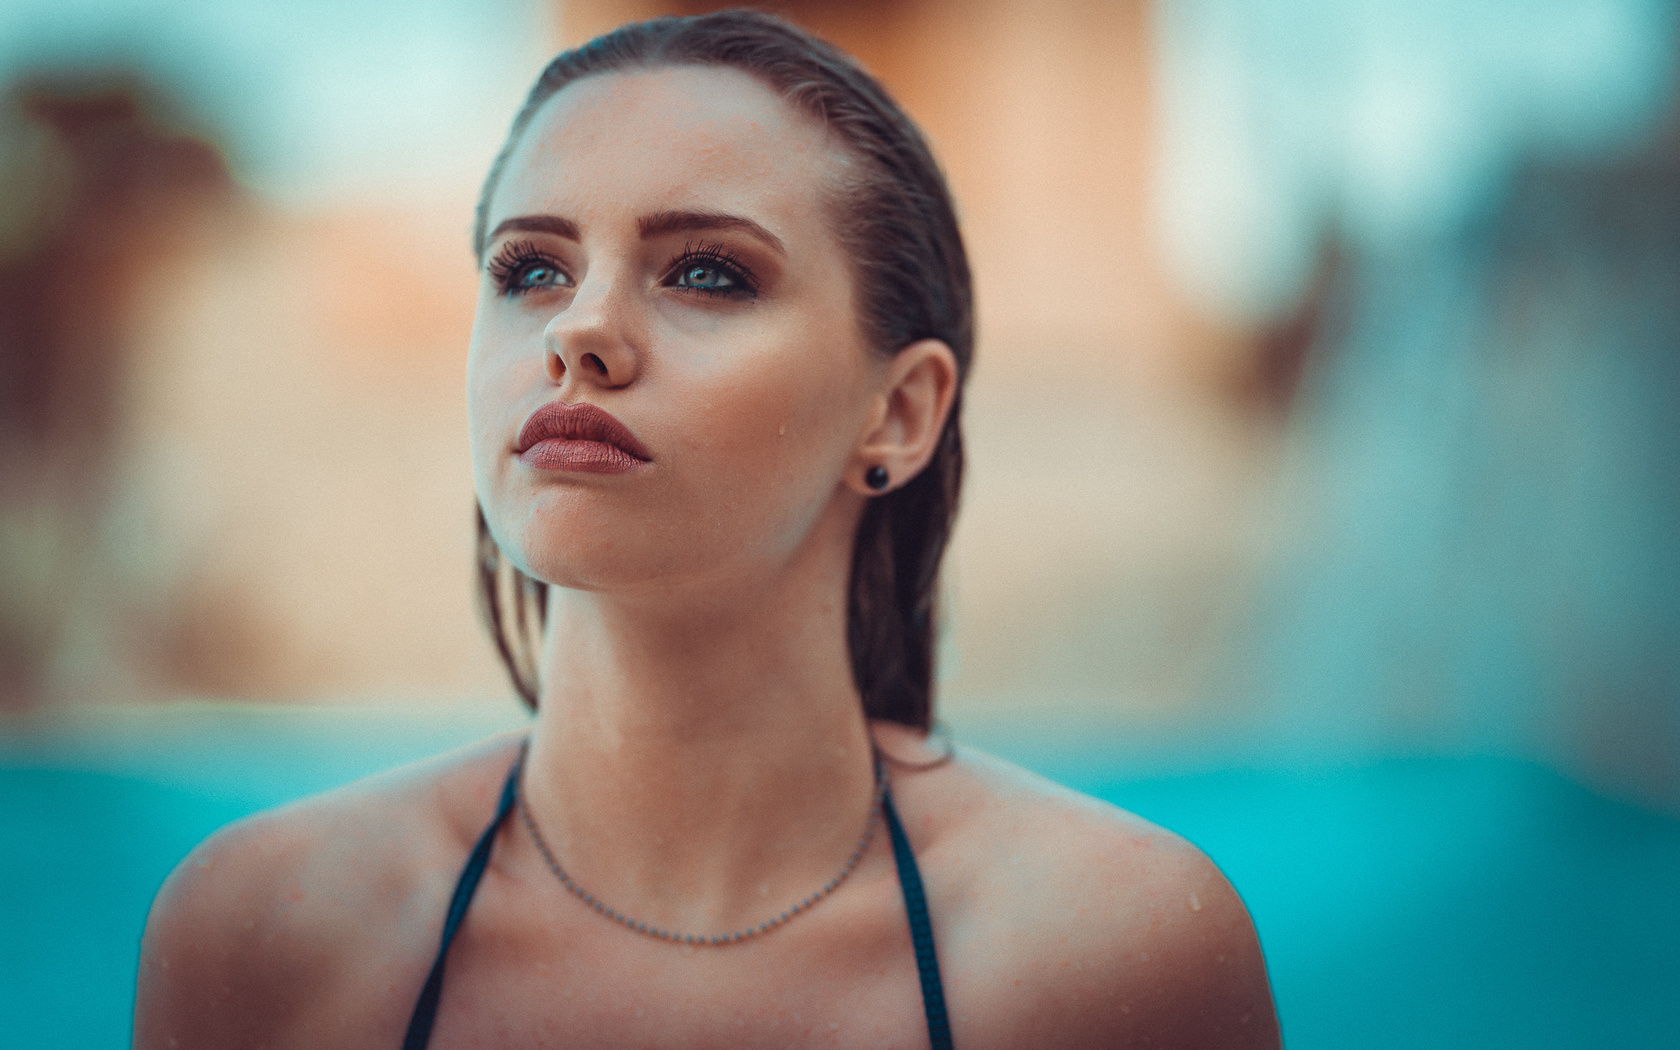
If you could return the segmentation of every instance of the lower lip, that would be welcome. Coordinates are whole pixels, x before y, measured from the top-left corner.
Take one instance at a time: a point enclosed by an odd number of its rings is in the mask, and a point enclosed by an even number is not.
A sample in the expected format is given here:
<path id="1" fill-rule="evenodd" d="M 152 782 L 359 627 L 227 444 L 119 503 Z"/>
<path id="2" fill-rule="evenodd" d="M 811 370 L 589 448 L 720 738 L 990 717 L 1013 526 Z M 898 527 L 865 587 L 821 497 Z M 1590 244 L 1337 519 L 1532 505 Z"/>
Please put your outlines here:
<path id="1" fill-rule="evenodd" d="M 520 461 L 538 470 L 602 474 L 624 473 L 643 465 L 645 461 L 637 458 L 614 445 L 592 441 L 549 439 L 538 442 L 519 454 Z"/>

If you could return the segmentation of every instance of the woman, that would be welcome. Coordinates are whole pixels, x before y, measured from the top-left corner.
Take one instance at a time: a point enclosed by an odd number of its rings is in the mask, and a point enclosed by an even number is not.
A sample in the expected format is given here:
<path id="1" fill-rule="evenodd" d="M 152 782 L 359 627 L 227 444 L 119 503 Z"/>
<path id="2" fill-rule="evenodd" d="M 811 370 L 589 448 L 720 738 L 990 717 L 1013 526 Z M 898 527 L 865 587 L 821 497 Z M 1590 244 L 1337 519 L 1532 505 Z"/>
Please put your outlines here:
<path id="1" fill-rule="evenodd" d="M 929 743 L 934 582 L 960 479 L 959 391 L 972 344 L 968 272 L 947 191 L 920 135 L 878 86 L 835 50 L 765 16 L 734 13 L 631 25 L 556 59 L 535 87 L 483 192 L 475 235 L 483 272 L 467 378 L 488 605 L 500 649 L 536 714 L 531 730 L 236 824 L 198 848 L 161 891 L 145 937 L 137 1021 L 137 1046 L 1095 1046 L 1273 1047 L 1278 1037 L 1258 944 L 1241 902 L 1204 856 L 1164 831 L 982 755 Z"/>

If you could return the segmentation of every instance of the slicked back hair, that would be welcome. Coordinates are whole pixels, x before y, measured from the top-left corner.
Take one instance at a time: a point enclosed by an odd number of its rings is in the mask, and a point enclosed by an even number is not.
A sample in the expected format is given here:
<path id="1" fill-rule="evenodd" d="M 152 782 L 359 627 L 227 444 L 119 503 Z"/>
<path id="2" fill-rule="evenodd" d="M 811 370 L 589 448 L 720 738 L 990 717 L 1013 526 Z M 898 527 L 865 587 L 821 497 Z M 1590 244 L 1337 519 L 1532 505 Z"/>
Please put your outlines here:
<path id="1" fill-rule="evenodd" d="M 957 396 L 928 466 L 899 488 L 870 500 L 858 525 L 849 584 L 847 631 L 852 670 L 866 716 L 926 729 L 932 721 L 938 571 L 954 520 L 962 480 L 961 387 L 971 367 L 974 333 L 970 272 L 952 201 L 940 169 L 920 131 L 882 87 L 843 52 L 778 19 L 752 11 L 728 11 L 695 16 L 665 17 L 628 24 L 557 56 L 536 80 L 489 174 L 475 214 L 474 250 L 483 259 L 490 201 L 509 157 L 543 104 L 566 85 L 590 75 L 687 66 L 731 68 L 747 73 L 774 90 L 794 108 L 823 124 L 850 161 L 835 188 L 828 218 L 850 259 L 860 328 L 870 348 L 887 358 L 924 337 L 941 340 L 952 349 L 960 371 Z M 538 701 L 538 652 L 546 610 L 547 585 L 516 570 L 496 546 L 480 508 L 477 518 L 481 610 L 517 691 L 534 710 Z"/>

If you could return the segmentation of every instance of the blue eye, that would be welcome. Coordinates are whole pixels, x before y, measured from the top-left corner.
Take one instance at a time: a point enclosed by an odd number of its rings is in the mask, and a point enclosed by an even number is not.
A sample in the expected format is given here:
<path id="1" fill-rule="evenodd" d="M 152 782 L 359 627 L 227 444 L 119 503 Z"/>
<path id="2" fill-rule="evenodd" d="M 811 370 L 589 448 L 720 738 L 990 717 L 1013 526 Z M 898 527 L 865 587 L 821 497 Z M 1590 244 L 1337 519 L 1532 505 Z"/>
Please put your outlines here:
<path id="1" fill-rule="evenodd" d="M 712 245 L 688 245 L 673 264 L 665 281 L 667 286 L 711 296 L 757 297 L 757 289 L 749 269 L 728 249 Z"/>
<path id="2" fill-rule="evenodd" d="M 730 289 L 736 286 L 736 282 L 718 266 L 706 264 L 692 264 L 685 267 L 679 276 L 676 286 L 710 290 Z"/>
<path id="3" fill-rule="evenodd" d="M 487 272 L 504 294 L 514 296 L 545 288 L 563 286 L 570 283 L 567 275 L 553 258 L 541 252 L 529 242 L 510 242 L 504 246 L 487 265 Z"/>
<path id="4" fill-rule="evenodd" d="M 512 283 L 515 288 L 526 289 L 556 283 L 560 274 L 556 268 L 545 263 L 534 263 L 521 267 L 514 276 Z"/>

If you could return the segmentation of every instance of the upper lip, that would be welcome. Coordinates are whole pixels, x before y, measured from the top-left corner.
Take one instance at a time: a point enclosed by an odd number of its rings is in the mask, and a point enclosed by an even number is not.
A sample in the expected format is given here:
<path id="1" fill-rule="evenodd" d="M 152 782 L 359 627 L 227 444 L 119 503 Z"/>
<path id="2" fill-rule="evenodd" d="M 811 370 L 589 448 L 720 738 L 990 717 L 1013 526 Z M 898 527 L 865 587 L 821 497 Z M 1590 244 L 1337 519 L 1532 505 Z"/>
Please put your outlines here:
<path id="1" fill-rule="evenodd" d="M 600 442 L 611 445 L 640 460 L 651 460 L 652 456 L 627 427 L 605 410 L 587 403 L 568 404 L 555 400 L 535 410 L 522 425 L 514 452 L 520 454 L 539 442 L 551 439 Z"/>

